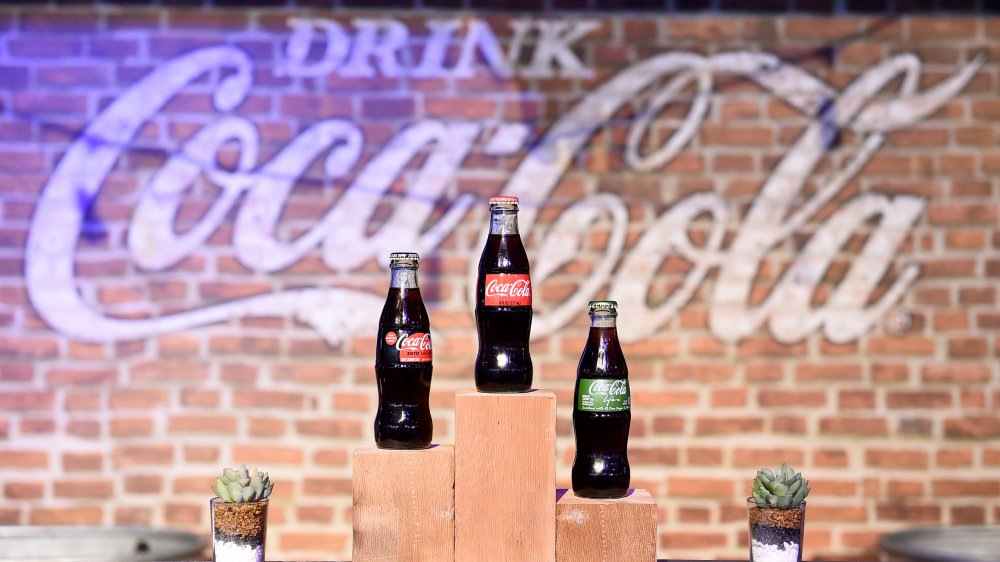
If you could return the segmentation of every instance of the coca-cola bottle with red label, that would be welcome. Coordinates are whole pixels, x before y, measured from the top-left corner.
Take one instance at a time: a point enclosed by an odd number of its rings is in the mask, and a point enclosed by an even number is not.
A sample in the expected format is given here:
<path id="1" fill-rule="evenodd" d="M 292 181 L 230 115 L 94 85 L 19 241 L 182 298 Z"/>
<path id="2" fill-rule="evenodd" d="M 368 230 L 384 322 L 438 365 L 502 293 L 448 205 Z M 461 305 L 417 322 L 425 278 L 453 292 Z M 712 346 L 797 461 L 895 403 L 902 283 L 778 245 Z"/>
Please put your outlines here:
<path id="1" fill-rule="evenodd" d="M 528 259 L 518 231 L 518 199 L 514 197 L 492 197 L 490 201 L 491 218 L 489 235 L 479 263 L 477 287 L 476 315 L 479 346 L 475 369 L 476 388 L 482 392 L 524 392 L 530 390 L 532 382 L 532 363 L 529 350 L 529 340 L 532 317 L 532 301 Z"/>
<path id="2" fill-rule="evenodd" d="M 613 301 L 593 301 L 589 304 L 591 324 L 588 338 L 578 366 L 573 413 L 573 422 L 576 444 L 576 453 L 571 473 L 573 491 L 579 496 L 593 498 L 612 498 L 626 496 L 630 482 L 630 468 L 627 456 L 627 447 L 631 415 L 628 370 L 616 331 L 617 304 Z"/>
<path id="3" fill-rule="evenodd" d="M 374 425 L 375 440 L 378 447 L 392 449 L 413 449 L 426 448 L 431 444 L 433 429 L 429 406 L 429 393 L 432 375 L 432 347 L 428 315 L 421 297 L 417 279 L 419 256 L 415 253 L 391 253 L 390 258 L 391 283 L 379 322 L 375 367 L 378 389 L 378 408 Z"/>

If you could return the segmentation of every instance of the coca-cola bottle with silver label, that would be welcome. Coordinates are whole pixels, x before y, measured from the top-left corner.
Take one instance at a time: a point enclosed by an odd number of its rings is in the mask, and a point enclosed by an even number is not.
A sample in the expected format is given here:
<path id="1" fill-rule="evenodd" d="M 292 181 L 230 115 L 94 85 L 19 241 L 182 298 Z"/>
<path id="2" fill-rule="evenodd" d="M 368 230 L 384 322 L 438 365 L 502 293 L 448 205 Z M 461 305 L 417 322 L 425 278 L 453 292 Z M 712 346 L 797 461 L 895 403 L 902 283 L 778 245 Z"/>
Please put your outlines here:
<path id="1" fill-rule="evenodd" d="M 475 367 L 475 383 L 480 392 L 524 392 L 530 390 L 532 382 L 532 363 L 529 350 L 529 340 L 532 317 L 532 301 L 528 259 L 518 231 L 518 198 L 501 196 L 490 198 L 490 232 L 479 263 L 477 285 L 476 316 L 479 346 Z"/>
<path id="2" fill-rule="evenodd" d="M 431 444 L 433 429 L 429 406 L 429 395 L 432 373 L 432 347 L 428 315 L 421 297 L 417 279 L 419 256 L 415 253 L 391 253 L 390 258 L 391 283 L 379 322 L 375 367 L 378 389 L 378 408 L 374 425 L 375 440 L 378 448 L 397 449 L 413 449 L 426 448 Z"/>
<path id="3" fill-rule="evenodd" d="M 573 422 L 576 444 L 576 454 L 571 473 L 573 491 L 579 496 L 593 498 L 612 498 L 626 496 L 630 482 L 630 468 L 627 456 L 627 447 L 630 423 L 630 392 L 627 367 L 616 331 L 617 303 L 613 301 L 593 301 L 589 304 L 591 325 L 588 338 L 579 363 L 574 399 Z"/>

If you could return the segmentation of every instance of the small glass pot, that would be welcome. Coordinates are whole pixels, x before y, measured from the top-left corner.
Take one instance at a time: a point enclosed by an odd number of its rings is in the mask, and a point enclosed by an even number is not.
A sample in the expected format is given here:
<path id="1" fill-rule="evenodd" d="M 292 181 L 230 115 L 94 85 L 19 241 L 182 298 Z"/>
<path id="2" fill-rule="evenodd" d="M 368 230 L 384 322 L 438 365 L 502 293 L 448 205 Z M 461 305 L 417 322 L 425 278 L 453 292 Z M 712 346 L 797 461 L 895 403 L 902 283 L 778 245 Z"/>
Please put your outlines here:
<path id="1" fill-rule="evenodd" d="M 806 505 L 804 501 L 797 507 L 787 509 L 759 507 L 751 496 L 747 501 L 750 542 L 750 562 L 801 562 Z"/>
<path id="2" fill-rule="evenodd" d="M 213 535 L 213 562 L 263 562 L 265 558 L 265 543 L 267 527 L 267 517 L 268 499 L 253 502 L 237 503 L 230 503 L 218 498 L 213 498 L 210 502 L 210 506 Z"/>

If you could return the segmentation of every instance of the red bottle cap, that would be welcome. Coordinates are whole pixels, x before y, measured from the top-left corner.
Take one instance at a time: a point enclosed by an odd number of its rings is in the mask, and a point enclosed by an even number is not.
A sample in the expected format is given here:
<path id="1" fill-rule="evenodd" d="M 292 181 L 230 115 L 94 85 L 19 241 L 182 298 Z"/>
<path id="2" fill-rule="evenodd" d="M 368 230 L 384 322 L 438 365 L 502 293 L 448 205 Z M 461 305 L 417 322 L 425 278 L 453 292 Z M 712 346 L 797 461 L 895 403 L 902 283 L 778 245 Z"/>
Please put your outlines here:
<path id="1" fill-rule="evenodd" d="M 499 204 L 518 204 L 519 200 L 517 197 L 511 196 L 495 196 L 490 198 L 489 203 L 490 205 Z"/>

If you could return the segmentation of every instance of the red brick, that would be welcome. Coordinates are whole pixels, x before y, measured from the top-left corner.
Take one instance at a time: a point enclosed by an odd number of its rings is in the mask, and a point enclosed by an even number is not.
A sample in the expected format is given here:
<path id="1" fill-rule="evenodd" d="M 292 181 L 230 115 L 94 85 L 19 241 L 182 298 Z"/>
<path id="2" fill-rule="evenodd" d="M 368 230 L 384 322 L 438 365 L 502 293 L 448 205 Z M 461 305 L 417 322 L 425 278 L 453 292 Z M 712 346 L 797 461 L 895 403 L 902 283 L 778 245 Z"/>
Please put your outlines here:
<path id="1" fill-rule="evenodd" d="M 219 449 L 215 446 L 205 446 L 185 445 L 183 451 L 183 457 L 186 462 L 199 462 L 216 463 L 219 457 Z"/>
<path id="2" fill-rule="evenodd" d="M 638 465 L 666 465 L 675 466 L 678 464 L 679 452 L 677 448 L 673 447 L 652 447 L 638 446 L 629 448 L 629 462 Z"/>
<path id="3" fill-rule="evenodd" d="M 167 405 L 169 398 L 168 392 L 163 389 L 120 388 L 111 390 L 109 397 L 109 404 L 112 409 L 136 409 L 145 410 Z"/>
<path id="4" fill-rule="evenodd" d="M 4 497 L 10 500 L 39 500 L 43 498 L 45 490 L 45 482 L 7 481 L 4 485 Z"/>
<path id="5" fill-rule="evenodd" d="M 888 427 L 885 419 L 877 418 L 867 418 L 825 417 L 820 419 L 820 432 L 824 434 L 836 434 L 853 435 L 861 437 L 880 436 L 884 436 L 888 434 Z"/>
<path id="6" fill-rule="evenodd" d="M 826 392 L 820 391 L 792 390 L 779 389 L 761 389 L 758 394 L 758 402 L 762 407 L 771 408 L 813 408 L 826 406 L 827 400 Z"/>
<path id="7" fill-rule="evenodd" d="M 302 409 L 305 404 L 305 395 L 300 392 L 271 390 L 235 390 L 233 397 L 233 402 L 235 407 L 264 408 L 272 408 L 298 410 Z"/>
<path id="8" fill-rule="evenodd" d="M 278 381 L 290 381 L 311 384 L 326 384 L 343 382 L 346 373 L 342 367 L 324 362 L 295 365 L 285 365 L 275 366 L 273 370 L 273 378 Z"/>
<path id="9" fill-rule="evenodd" d="M 936 457 L 936 462 L 939 467 L 947 468 L 970 467 L 974 459 L 974 449 L 945 449 L 937 452 Z"/>
<path id="10" fill-rule="evenodd" d="M 176 525 L 189 526 L 196 526 L 202 523 L 203 513 L 207 513 L 206 509 L 199 505 L 172 503 L 166 503 L 164 510 L 164 517 L 166 522 Z"/>
<path id="11" fill-rule="evenodd" d="M 719 382 L 729 380 L 734 376 L 734 366 L 730 363 L 711 363 L 707 362 L 691 363 L 683 363 L 669 362 L 663 366 L 663 378 L 668 381 L 678 382 L 683 381 L 694 381 L 706 383 L 711 382 Z"/>
<path id="12" fill-rule="evenodd" d="M 161 360 L 157 361 L 149 361 L 133 364 L 129 370 L 131 380 L 138 382 L 187 381 L 204 381 L 208 379 L 208 365 L 200 362 L 177 360 Z"/>
<path id="13" fill-rule="evenodd" d="M 749 468 L 774 467 L 784 463 L 794 466 L 801 466 L 805 464 L 805 454 L 802 450 L 785 448 L 735 448 L 732 454 L 732 465 L 741 468 Z"/>
<path id="14" fill-rule="evenodd" d="M 152 522 L 152 510 L 147 507 L 123 507 L 116 507 L 113 516 L 113 520 L 116 525 L 120 525 L 151 526 Z"/>
<path id="15" fill-rule="evenodd" d="M 97 525 L 103 523 L 103 510 L 99 507 L 71 507 L 43 508 L 37 507 L 30 510 L 29 523 L 33 525 Z"/>
<path id="16" fill-rule="evenodd" d="M 951 391 L 909 390 L 896 390 L 886 393 L 886 404 L 889 409 L 912 409 L 945 408 L 951 407 L 953 398 Z"/>
<path id="17" fill-rule="evenodd" d="M 734 493 L 735 488 L 733 480 L 715 478 L 670 476 L 667 481 L 668 494 L 673 497 L 702 498 L 730 498 Z"/>
<path id="18" fill-rule="evenodd" d="M 124 478 L 124 488 L 127 493 L 132 494 L 160 494 L 163 488 L 163 477 L 159 475 L 141 474 L 137 475 L 129 475 Z"/>
<path id="19" fill-rule="evenodd" d="M 361 437 L 363 430 L 361 424 L 358 420 L 348 419 L 311 419 L 307 420 L 300 420 L 295 423 L 297 432 L 303 435 L 308 435 L 328 437 L 334 438 L 339 437 Z"/>
<path id="20" fill-rule="evenodd" d="M 54 403 L 54 393 L 49 391 L 35 391 L 26 390 L 22 391 L 8 391 L 0 392 L 0 410 L 15 411 L 52 410 Z"/>
<path id="21" fill-rule="evenodd" d="M 83 452 L 79 453 L 67 452 L 62 454 L 62 465 L 64 470 L 68 472 L 83 471 L 101 471 L 103 467 L 103 453 L 87 453 Z"/>
<path id="22" fill-rule="evenodd" d="M 996 223 L 998 215 L 998 206 L 994 204 L 985 204 L 981 203 L 932 203 L 928 209 L 928 217 L 931 224 L 940 225 L 949 225 L 968 226 L 974 224 L 992 225 Z"/>
<path id="23" fill-rule="evenodd" d="M 118 418 L 111 420 L 110 429 L 112 437 L 133 437 L 148 436 L 152 434 L 154 423 L 152 418 L 144 417 L 129 417 L 125 418 Z"/>
<path id="24" fill-rule="evenodd" d="M 345 533 L 317 532 L 309 532 L 301 531 L 297 532 L 285 531 L 278 535 L 280 550 L 288 552 L 300 552 L 304 551 L 317 552 L 341 552 L 346 548 L 348 537 Z"/>
<path id="25" fill-rule="evenodd" d="M 769 337 L 751 337 L 743 340 L 738 344 L 738 354 L 740 358 L 746 358 L 763 356 L 772 357 L 777 357 L 800 356 L 805 354 L 806 350 L 804 343 L 788 344 L 783 344 Z"/>
<path id="26" fill-rule="evenodd" d="M 948 364 L 932 364 L 924 365 L 922 372 L 922 378 L 925 383 L 933 384 L 937 383 L 960 384 L 979 384 L 988 382 L 993 377 L 991 365 L 981 364 L 946 363 Z"/>
<path id="27" fill-rule="evenodd" d="M 261 418 L 253 417 L 248 420 L 248 426 L 249 434 L 254 437 L 267 437 L 280 436 L 284 434 L 286 430 L 286 423 L 284 420 L 272 418 Z"/>
<path id="28" fill-rule="evenodd" d="M 923 336 L 915 335 L 907 335 L 899 337 L 883 336 L 872 336 L 868 338 L 868 349 L 869 353 L 877 355 L 932 355 L 934 351 L 934 341 Z"/>
<path id="29" fill-rule="evenodd" d="M 841 410 L 854 409 L 874 409 L 876 406 L 876 395 L 873 391 L 867 390 L 841 390 L 838 394 L 838 405 Z"/>
<path id="30" fill-rule="evenodd" d="M 764 422 L 762 418 L 742 417 L 712 418 L 702 417 L 696 418 L 695 435 L 725 435 L 747 433 L 759 433 L 763 431 L 764 427 Z"/>
<path id="31" fill-rule="evenodd" d="M 667 19 L 667 34 L 670 39 L 675 40 L 682 39 L 713 40 L 736 37 L 739 35 L 740 23 L 735 19 L 714 18 L 696 19 L 686 18 L 682 19 Z"/>
<path id="32" fill-rule="evenodd" d="M 125 445 L 115 447 L 112 453 L 113 466 L 117 469 L 138 466 L 155 466 L 160 465 L 167 466 L 173 464 L 174 449 L 172 445 Z"/>
<path id="33" fill-rule="evenodd" d="M 44 359 L 57 357 L 59 352 L 58 343 L 55 339 L 31 337 L 6 337 L 0 336 L 0 357 L 20 357 L 34 359 Z"/>
<path id="34" fill-rule="evenodd" d="M 774 133 L 771 127 L 764 126 L 734 125 L 703 125 L 700 131 L 701 139 L 703 144 L 711 146 L 721 145 L 726 146 L 766 147 L 771 145 L 774 141 Z"/>
<path id="35" fill-rule="evenodd" d="M 73 392 L 67 392 L 65 398 L 64 407 L 67 412 L 88 411 L 96 411 L 101 409 L 102 400 L 100 391 L 77 391 Z"/>
<path id="36" fill-rule="evenodd" d="M 277 355 L 281 350 L 281 343 L 279 339 L 274 337 L 246 336 L 228 336 L 220 335 L 218 336 L 212 336 L 210 340 L 210 349 L 213 353 L 228 354 Z"/>
<path id="37" fill-rule="evenodd" d="M 871 467 L 876 467 L 886 469 L 908 470 L 925 469 L 929 467 L 929 456 L 926 451 L 908 450 L 868 449 L 866 452 L 866 464 Z"/>
<path id="38" fill-rule="evenodd" d="M 908 503 L 904 504 L 885 504 L 877 506 L 876 513 L 879 520 L 908 522 L 913 523 L 938 523 L 941 519 L 941 507 L 934 505 L 923 505 Z"/>
<path id="39" fill-rule="evenodd" d="M 971 18 L 949 17 L 945 18 L 928 16 L 926 17 L 914 17 L 909 19 L 909 31 L 911 40 L 932 42 L 944 39 L 961 39 L 977 35 L 977 19 Z"/>
<path id="40" fill-rule="evenodd" d="M 797 366 L 795 372 L 796 380 L 803 382 L 828 381 L 860 381 L 862 378 L 861 366 L 857 364 L 848 364 L 829 363 L 825 364 L 801 364 Z"/>
<path id="41" fill-rule="evenodd" d="M 237 421 L 234 416 L 222 415 L 176 415 L 170 417 L 168 423 L 168 430 L 172 433 L 212 433 L 233 434 L 237 432 Z"/>
<path id="42" fill-rule="evenodd" d="M 344 466 L 347 464 L 348 454 L 346 450 L 340 449 L 320 449 L 314 455 L 313 460 L 317 465 L 330 466 Z"/>
<path id="43" fill-rule="evenodd" d="M 818 505 L 814 502 L 808 502 L 808 515 L 810 519 L 815 522 L 858 523 L 864 523 L 867 519 L 867 506 L 834 506 Z"/>
<path id="44" fill-rule="evenodd" d="M 289 465 L 301 465 L 303 458 L 303 452 L 301 448 L 293 447 L 246 445 L 233 445 L 232 450 L 232 457 L 234 462 L 258 465 L 284 464 Z"/>
<path id="45" fill-rule="evenodd" d="M 992 439 L 1000 438 L 1000 416 L 966 416 L 955 418 L 949 418 L 945 420 L 945 436 L 951 438 Z"/>
<path id="46" fill-rule="evenodd" d="M 662 532 L 660 535 L 659 546 L 664 549 L 676 550 L 679 549 L 706 549 L 717 548 L 726 542 L 726 535 L 720 532 L 689 531 L 681 532 L 672 531 L 674 532 Z"/>
<path id="47" fill-rule="evenodd" d="M 113 483 L 109 480 L 63 480 L 54 482 L 54 495 L 58 498 L 79 498 L 102 499 L 110 499 L 113 495 Z"/>
<path id="48" fill-rule="evenodd" d="M 303 482 L 303 492 L 309 496 L 330 496 L 345 495 L 351 493 L 351 480 L 348 478 L 305 478 Z"/>
<path id="49" fill-rule="evenodd" d="M 325 94 L 284 94 L 281 99 L 281 114 L 290 117 L 319 118 L 344 117 L 351 117 L 353 113 L 351 97 Z"/>
<path id="50" fill-rule="evenodd" d="M 49 385 L 57 386 L 76 385 L 101 385 L 115 382 L 117 378 L 117 372 L 115 369 L 103 368 L 63 368 L 49 370 L 46 374 L 46 380 Z"/>
<path id="51" fill-rule="evenodd" d="M 218 390 L 184 389 L 181 395 L 181 402 L 184 406 L 199 407 L 218 407 L 220 400 L 220 393 Z"/>
<path id="52" fill-rule="evenodd" d="M 938 497 L 950 498 L 957 497 L 975 497 L 992 498 L 1000 496 L 1000 480 L 968 480 L 946 479 L 935 479 L 932 483 L 932 492 L 933 496 Z"/>

